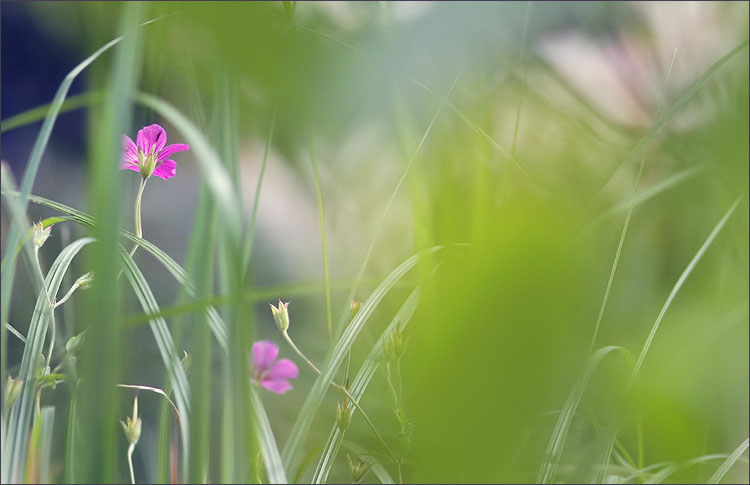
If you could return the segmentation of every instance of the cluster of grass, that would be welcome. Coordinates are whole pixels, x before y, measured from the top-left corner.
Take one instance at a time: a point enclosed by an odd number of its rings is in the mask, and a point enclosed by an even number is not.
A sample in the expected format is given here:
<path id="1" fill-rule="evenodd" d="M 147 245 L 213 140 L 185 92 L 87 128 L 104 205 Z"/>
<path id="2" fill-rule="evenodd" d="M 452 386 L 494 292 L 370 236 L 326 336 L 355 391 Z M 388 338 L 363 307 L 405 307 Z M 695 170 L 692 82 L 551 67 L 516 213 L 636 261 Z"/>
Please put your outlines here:
<path id="1" fill-rule="evenodd" d="M 150 482 L 154 483 L 431 482 L 645 483 L 746 481 L 748 438 L 748 48 L 747 33 L 686 84 L 675 89 L 670 76 L 692 53 L 677 51 L 664 67 L 649 126 L 627 128 L 607 120 L 542 60 L 529 53 L 531 40 L 550 15 L 529 4 L 484 6 L 444 7 L 417 33 L 437 43 L 398 53 L 398 45 L 414 40 L 409 31 L 376 21 L 348 34 L 305 3 L 152 5 L 133 1 L 123 5 L 58 6 L 118 21 L 116 26 L 93 22 L 95 37 L 114 29 L 122 35 L 103 44 L 64 78 L 52 102 L 2 121 L 2 133 L 42 121 L 20 182 L 2 162 L 4 245 L 2 268 L 2 482 Z M 131 231 L 125 179 L 136 176 L 119 170 L 121 135 L 157 121 L 169 127 L 170 141 L 184 141 L 201 172 L 198 196 L 181 264 L 145 232 Z M 260 253 L 259 210 L 273 151 L 306 177 L 319 231 L 320 280 L 311 285 L 283 284 L 268 289 L 259 284 Z M 49 143 L 62 112 L 85 108 L 89 115 L 85 212 L 32 191 L 49 162 Z M 302 370 L 293 391 L 278 397 L 251 383 L 250 346 L 262 337 L 275 340 Z M 497 12 L 510 17 L 512 53 L 468 53 L 477 44 L 457 42 L 460 33 L 490 28 Z M 358 132 L 347 125 L 377 127 L 353 176 L 330 154 Z M 264 140 L 257 183 L 249 192 L 242 182 L 243 149 L 248 132 Z M 295 294 L 289 330 L 272 328 L 267 303 Z M 363 208 L 353 226 L 333 224 L 349 199 Z M 176 291 L 169 304 L 153 280 L 154 273 L 168 274 Z M 88 71 L 91 90 L 69 98 L 72 82 Z M 670 128 L 688 110 L 699 113 L 699 123 L 687 129 Z M 31 218 L 42 212 L 52 238 L 43 245 L 43 230 Z M 391 7 L 369 6 L 368 14 L 393 19 Z M 81 237 L 55 247 L 64 226 Z M 446 48 L 432 29 L 457 44 Z M 278 220 L 279 231 L 300 221 Z M 169 183 L 145 189 L 170 191 Z"/>

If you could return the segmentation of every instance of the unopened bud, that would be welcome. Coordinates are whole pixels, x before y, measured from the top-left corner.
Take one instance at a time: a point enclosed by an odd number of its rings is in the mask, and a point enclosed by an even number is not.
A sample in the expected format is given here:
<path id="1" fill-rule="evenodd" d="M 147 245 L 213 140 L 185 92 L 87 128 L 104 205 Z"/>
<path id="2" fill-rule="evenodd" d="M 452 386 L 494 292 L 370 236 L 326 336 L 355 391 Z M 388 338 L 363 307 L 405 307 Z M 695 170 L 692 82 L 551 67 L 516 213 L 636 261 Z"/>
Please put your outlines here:
<path id="1" fill-rule="evenodd" d="M 278 308 L 271 304 L 270 305 L 272 311 L 273 317 L 277 326 L 281 332 L 286 332 L 289 327 L 289 321 L 288 306 L 290 302 L 285 303 L 280 300 L 279 299 Z"/>
<path id="2" fill-rule="evenodd" d="M 341 403 L 337 403 L 337 424 L 340 431 L 344 432 L 348 427 L 351 421 L 351 415 L 350 410 L 348 404 L 348 399 L 345 399 L 343 406 Z"/>
<path id="3" fill-rule="evenodd" d="M 19 395 L 23 385 L 23 379 L 14 379 L 10 376 L 8 376 L 8 380 L 5 391 L 4 402 L 4 409 L 8 410 L 13 406 Z"/>
<path id="4" fill-rule="evenodd" d="M 369 470 L 372 464 L 369 464 L 363 460 L 358 456 L 356 458 L 352 458 L 351 455 L 347 454 L 347 458 L 349 466 L 349 470 L 352 478 L 352 483 L 357 483 L 361 482 Z"/>
<path id="5" fill-rule="evenodd" d="M 94 279 L 94 272 L 90 271 L 79 277 L 76 283 L 80 289 L 84 290 L 88 289 L 92 286 Z"/>
<path id="6" fill-rule="evenodd" d="M 389 334 L 384 343 L 384 353 L 387 360 L 395 360 L 399 358 L 404 354 L 406 346 L 406 342 L 402 332 L 398 330 L 395 330 Z"/>
<path id="7" fill-rule="evenodd" d="M 71 356 L 75 356 L 79 353 L 83 346 L 86 336 L 86 332 L 85 330 L 79 334 L 72 337 L 67 341 L 65 346 L 67 353 Z"/>
<path id="8" fill-rule="evenodd" d="M 142 423 L 140 418 L 138 416 L 138 399 L 137 394 L 135 395 L 133 409 L 133 416 L 126 417 L 126 422 L 120 421 L 129 444 L 134 445 L 138 442 L 141 432 L 141 427 Z"/>
<path id="9" fill-rule="evenodd" d="M 50 235 L 51 231 L 52 225 L 50 225 L 45 229 L 41 220 L 37 223 L 33 223 L 33 242 L 36 248 L 41 248 L 44 244 Z"/>
<path id="10" fill-rule="evenodd" d="M 362 304 L 362 302 L 356 300 L 352 300 L 350 306 L 349 322 L 351 322 L 354 318 L 361 308 Z"/>

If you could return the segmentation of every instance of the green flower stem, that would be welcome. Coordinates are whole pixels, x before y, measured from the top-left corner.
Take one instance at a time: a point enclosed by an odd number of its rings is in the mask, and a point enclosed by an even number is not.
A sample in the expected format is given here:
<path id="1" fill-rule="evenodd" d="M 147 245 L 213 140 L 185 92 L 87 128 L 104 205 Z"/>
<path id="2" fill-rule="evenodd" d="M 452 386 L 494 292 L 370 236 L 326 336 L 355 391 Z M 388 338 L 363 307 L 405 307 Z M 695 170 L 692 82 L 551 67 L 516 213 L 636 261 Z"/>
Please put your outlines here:
<path id="1" fill-rule="evenodd" d="M 131 443 L 128 448 L 127 454 L 127 458 L 129 467 L 131 482 L 131 484 L 135 485 L 134 472 L 132 460 L 132 455 L 135 447 L 135 443 Z"/>
<path id="2" fill-rule="evenodd" d="M 139 187 L 135 203 L 135 211 L 134 211 L 136 235 L 140 238 L 142 238 L 142 223 L 141 216 L 142 196 L 146 183 L 147 179 L 143 178 L 142 177 Z M 130 253 L 131 258 L 136 251 L 138 247 L 136 243 Z"/>
<path id="3" fill-rule="evenodd" d="M 59 300 L 54 303 L 53 308 L 57 308 L 66 302 L 73 294 L 76 290 L 82 286 L 85 279 L 90 276 L 87 273 L 77 279 L 62 299 Z"/>
<path id="4" fill-rule="evenodd" d="M 345 394 L 348 398 L 360 412 L 376 436 L 393 460 L 395 463 L 398 459 L 388 446 L 376 428 L 374 424 L 355 398 L 353 397 L 345 387 L 333 381 L 329 381 L 330 384 Z M 300 357 L 314 370 L 320 375 L 322 375 L 320 371 L 296 346 L 286 331 L 282 332 L 285 339 Z"/>

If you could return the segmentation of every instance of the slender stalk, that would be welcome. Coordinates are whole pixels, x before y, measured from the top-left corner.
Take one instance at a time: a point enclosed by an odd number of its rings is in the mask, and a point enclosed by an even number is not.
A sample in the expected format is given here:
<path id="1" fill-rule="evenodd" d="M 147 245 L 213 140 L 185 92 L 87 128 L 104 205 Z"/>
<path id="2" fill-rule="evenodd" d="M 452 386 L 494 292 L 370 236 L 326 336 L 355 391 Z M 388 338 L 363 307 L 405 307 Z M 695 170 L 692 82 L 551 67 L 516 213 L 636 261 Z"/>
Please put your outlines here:
<path id="1" fill-rule="evenodd" d="M 135 443 L 131 443 L 128 448 L 127 454 L 127 458 L 129 467 L 131 482 L 131 484 L 135 485 L 134 472 L 132 460 L 132 455 L 135 447 Z"/>
<path id="2" fill-rule="evenodd" d="M 50 321 L 49 325 L 50 341 L 49 343 L 47 357 L 45 361 L 45 369 L 49 368 L 50 364 L 56 336 L 56 328 L 54 316 L 54 306 L 52 303 L 47 290 L 46 285 L 43 285 L 43 291 L 50 309 Z M 44 274 L 42 270 L 39 255 L 39 247 L 35 246 L 34 250 L 35 266 L 43 282 L 45 279 Z"/>
<path id="3" fill-rule="evenodd" d="M 146 183 L 147 179 L 141 178 L 140 184 L 135 203 L 135 208 L 134 212 L 135 224 L 136 235 L 141 239 L 143 234 L 142 229 L 141 209 L 142 203 L 142 196 Z M 130 256 L 132 257 L 136 251 L 138 247 L 137 243 L 130 252 Z"/>
<path id="4" fill-rule="evenodd" d="M 355 406 L 359 410 L 370 427 L 393 460 L 395 462 L 399 461 L 392 451 L 376 428 L 374 424 L 355 398 L 350 394 L 347 388 L 333 381 L 328 382 L 334 387 L 344 393 L 347 397 Z M 317 373 L 321 375 L 320 371 L 298 348 L 291 339 L 286 331 L 282 332 L 285 339 L 300 357 Z"/>
<path id="5" fill-rule="evenodd" d="M 311 161 L 315 179 L 317 204 L 318 208 L 323 259 L 327 322 L 328 338 L 329 347 L 333 341 L 333 328 L 331 304 L 331 297 L 328 256 L 326 232 L 325 227 L 325 208 L 321 183 L 317 160 L 315 153 L 312 133 L 309 136 L 309 145 Z"/>

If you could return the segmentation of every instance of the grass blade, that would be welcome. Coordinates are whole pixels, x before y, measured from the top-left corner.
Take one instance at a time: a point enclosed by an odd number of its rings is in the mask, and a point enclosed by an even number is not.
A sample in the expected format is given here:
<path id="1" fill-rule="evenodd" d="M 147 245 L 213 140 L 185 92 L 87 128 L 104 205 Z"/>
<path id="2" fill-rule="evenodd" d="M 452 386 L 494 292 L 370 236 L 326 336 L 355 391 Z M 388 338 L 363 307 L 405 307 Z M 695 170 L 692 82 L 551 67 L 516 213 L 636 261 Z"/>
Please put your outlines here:
<path id="1" fill-rule="evenodd" d="M 702 257 L 734 211 L 743 197 L 738 197 L 714 228 L 685 269 L 675 284 L 663 306 L 646 340 L 637 360 L 627 386 L 627 393 L 631 390 L 638 376 L 641 367 L 655 335 L 663 318 L 675 297 L 698 262 Z M 604 455 L 604 460 L 597 473 L 596 481 L 601 482 L 604 478 L 604 474 L 609 464 L 617 433 L 613 430 L 608 437 Z"/>
<path id="2" fill-rule="evenodd" d="M 74 257 L 87 245 L 93 242 L 94 238 L 83 238 L 75 241 L 63 249 L 53 263 L 46 277 L 44 290 L 39 294 L 30 325 L 18 375 L 24 382 L 18 400 L 10 410 L 5 440 L 3 444 L 3 455 L 9 454 L 2 471 L 4 483 L 20 481 L 26 464 L 26 455 L 30 424 L 33 411 L 37 369 L 51 315 L 51 310 L 47 301 L 48 296 L 54 300 L 61 285 L 63 276 L 68 269 Z"/>
<path id="3" fill-rule="evenodd" d="M 177 350 L 165 320 L 161 317 L 151 317 L 150 324 L 161 357 L 166 369 L 175 397 L 176 406 L 180 415 L 180 426 L 182 435 L 183 449 L 187 455 L 189 439 L 190 390 L 185 372 L 181 364 Z M 124 272 L 140 303 L 145 312 L 151 314 L 158 314 L 159 308 L 155 298 L 147 282 L 127 251 L 121 248 L 120 253 L 123 264 Z M 186 456 L 184 463 L 188 461 Z"/>
<path id="4" fill-rule="evenodd" d="M 382 299 L 395 284 L 399 280 L 416 265 L 422 255 L 418 254 L 410 257 L 391 272 L 366 300 L 330 353 L 325 364 L 321 369 L 321 373 L 305 401 L 298 418 L 293 427 L 282 454 L 283 460 L 287 467 L 287 472 L 293 474 L 299 464 L 299 460 L 304 442 L 318 408 L 331 381 L 357 336 Z M 441 245 L 427 250 L 424 254 L 430 254 L 442 249 Z"/>
<path id="5" fill-rule="evenodd" d="M 625 348 L 617 346 L 607 346 L 599 349 L 593 353 L 587 362 L 581 374 L 571 390 L 561 411 L 547 447 L 544 463 L 540 469 L 536 482 L 544 484 L 549 483 L 554 480 L 556 472 L 573 418 L 590 379 L 599 364 L 606 355 L 615 350 L 623 351 L 629 356 Z"/>
<path id="6" fill-rule="evenodd" d="M 418 302 L 418 288 L 411 293 L 388 326 L 377 341 L 370 352 L 353 381 L 350 390 L 351 395 L 360 402 L 373 376 L 382 362 L 383 350 L 387 337 L 395 330 L 402 330 L 408 324 L 416 309 Z M 339 429 L 338 424 L 334 423 L 317 466 L 311 482 L 315 484 L 325 483 L 332 467 L 343 439 L 344 433 Z M 354 414 L 355 409 L 350 409 L 350 416 Z"/>
<path id="7" fill-rule="evenodd" d="M 255 388 L 251 387 L 250 393 L 254 418 L 254 423 L 256 430 L 256 437 L 258 438 L 269 482 L 275 484 L 281 484 L 288 483 L 280 454 L 264 408 Z"/>
<path id="8" fill-rule="evenodd" d="M 708 480 L 708 484 L 719 484 L 726 474 L 748 448 L 749 444 L 749 440 L 747 437 L 732 453 L 712 476 Z"/>

